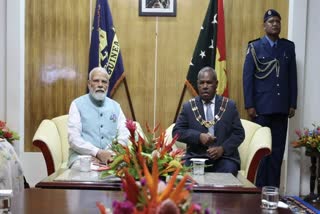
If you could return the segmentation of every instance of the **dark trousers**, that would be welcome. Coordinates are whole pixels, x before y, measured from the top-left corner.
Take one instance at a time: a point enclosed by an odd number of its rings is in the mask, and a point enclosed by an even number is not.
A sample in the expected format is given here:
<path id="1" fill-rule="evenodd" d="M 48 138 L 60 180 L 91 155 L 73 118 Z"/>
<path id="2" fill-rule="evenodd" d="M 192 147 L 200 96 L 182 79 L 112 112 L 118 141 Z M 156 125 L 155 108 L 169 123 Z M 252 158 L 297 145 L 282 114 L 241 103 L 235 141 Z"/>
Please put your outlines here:
<path id="1" fill-rule="evenodd" d="M 274 186 L 279 187 L 280 183 L 281 169 L 282 162 L 285 148 L 287 131 L 288 116 L 283 114 L 273 114 L 271 115 L 260 115 L 254 119 L 254 123 L 255 122 L 263 126 L 267 126 L 271 129 L 272 139 L 272 150 L 271 155 L 264 157 L 260 163 L 256 179 L 256 187 L 270 186 Z"/>
<path id="2" fill-rule="evenodd" d="M 210 166 L 206 168 L 205 169 L 206 172 L 212 172 L 227 173 L 231 173 L 235 176 L 237 176 L 238 171 L 240 168 L 239 164 L 233 160 L 224 158 L 221 158 L 212 162 L 212 166 Z M 211 164 L 209 160 L 208 163 L 206 161 L 206 164 Z"/>

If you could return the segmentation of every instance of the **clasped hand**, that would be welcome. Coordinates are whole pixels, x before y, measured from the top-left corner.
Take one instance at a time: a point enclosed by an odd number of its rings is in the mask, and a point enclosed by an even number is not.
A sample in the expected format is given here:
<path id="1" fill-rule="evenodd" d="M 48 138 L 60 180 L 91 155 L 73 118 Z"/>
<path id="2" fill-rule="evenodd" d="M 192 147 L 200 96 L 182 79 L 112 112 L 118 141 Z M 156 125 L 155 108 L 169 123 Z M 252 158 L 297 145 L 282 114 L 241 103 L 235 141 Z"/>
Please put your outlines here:
<path id="1" fill-rule="evenodd" d="M 218 159 L 223 155 L 224 151 L 223 147 L 222 146 L 218 146 L 216 147 L 211 147 L 207 149 L 207 152 L 210 158 L 216 160 Z"/>
<path id="2" fill-rule="evenodd" d="M 96 156 L 97 160 L 98 158 L 100 162 L 108 164 L 106 163 L 110 162 L 113 158 L 113 154 L 114 155 L 112 151 L 104 150 L 102 150 L 100 149 L 97 154 Z"/>
<path id="3" fill-rule="evenodd" d="M 216 137 L 209 133 L 201 133 L 200 136 L 200 140 L 201 144 L 208 146 L 210 145 L 208 144 L 213 144 L 215 139 L 216 139 Z"/>
<path id="4" fill-rule="evenodd" d="M 224 151 L 223 147 L 221 146 L 217 146 L 219 147 L 211 147 L 207 149 L 207 152 L 210 158 L 215 160 L 220 158 L 223 155 Z M 208 146 L 213 144 L 216 138 L 216 137 L 212 135 L 209 133 L 201 133 L 200 136 L 200 142 L 204 145 Z"/>

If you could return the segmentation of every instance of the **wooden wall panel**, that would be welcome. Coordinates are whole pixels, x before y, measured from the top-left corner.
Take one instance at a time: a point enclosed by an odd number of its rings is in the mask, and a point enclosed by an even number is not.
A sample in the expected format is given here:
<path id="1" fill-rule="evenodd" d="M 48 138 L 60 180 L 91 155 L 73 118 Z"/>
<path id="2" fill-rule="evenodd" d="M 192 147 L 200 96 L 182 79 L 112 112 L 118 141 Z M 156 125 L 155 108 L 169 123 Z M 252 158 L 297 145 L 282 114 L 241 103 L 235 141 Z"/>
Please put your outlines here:
<path id="1" fill-rule="evenodd" d="M 173 122 L 186 78 L 190 63 L 200 30 L 208 5 L 208 0 L 185 0 L 177 2 L 177 16 L 171 18 L 159 17 L 159 35 L 158 65 L 157 100 L 158 104 L 156 121 L 161 123 L 162 128 L 168 127 Z M 184 97 L 184 101 L 186 101 L 192 97 L 190 91 L 187 91 Z"/>
<path id="2" fill-rule="evenodd" d="M 126 77 L 137 120 L 143 125 L 147 122 L 152 126 L 154 120 L 161 123 L 162 128 L 169 126 L 174 118 L 187 73 L 189 64 L 207 8 L 209 0 L 177 0 L 177 17 L 158 17 L 158 47 L 156 51 L 156 17 L 138 17 L 138 0 L 108 0 L 111 10 L 122 52 Z M 71 102 L 75 98 L 85 93 L 86 89 L 90 30 L 90 0 L 26 0 L 26 28 L 25 91 L 25 151 L 34 151 L 31 143 L 33 135 L 41 121 L 46 118 L 51 118 L 67 113 Z M 276 8 L 282 14 L 282 36 L 286 38 L 287 32 L 288 0 L 279 1 L 275 0 L 262 1 L 250 0 L 224 0 L 227 55 L 228 80 L 230 97 L 237 102 L 241 117 L 247 118 L 243 103 L 242 80 L 242 68 L 248 41 L 263 35 L 262 18 L 266 8 Z M 124 87 L 121 83 L 113 98 L 120 103 L 127 117 L 132 118 Z M 192 95 L 187 91 L 183 101 L 190 99 Z M 156 55 L 158 62 L 155 75 L 155 59 Z M 95 6 L 95 0 L 92 0 L 92 13 Z M 155 101 L 154 92 L 155 88 L 157 92 Z M 156 107 L 154 112 L 154 102 L 156 102 Z"/>
<path id="3" fill-rule="evenodd" d="M 138 17 L 138 1 L 129 0 L 115 1 L 109 1 L 114 23 L 122 51 L 125 73 L 135 113 L 136 118 L 144 128 L 145 123 L 153 124 L 154 116 L 153 111 L 154 95 L 153 97 L 155 79 L 154 70 L 155 46 L 155 17 Z M 127 117 L 132 118 L 127 98 L 124 87 L 124 84 L 120 84 L 113 98 L 120 103 Z"/>
<path id="4" fill-rule="evenodd" d="M 226 42 L 227 52 L 227 67 L 228 73 L 229 97 L 235 100 L 241 116 L 243 118 L 248 118 L 244 106 L 242 76 L 242 72 L 248 41 L 258 38 L 264 35 L 263 24 L 263 17 L 266 10 L 270 8 L 276 9 L 282 15 L 282 30 L 281 37 L 287 37 L 288 25 L 287 27 L 288 19 L 288 0 L 283 1 L 271 0 L 265 1 L 243 0 L 242 1 L 236 0 L 224 0 Z"/>
<path id="5" fill-rule="evenodd" d="M 26 57 L 25 63 L 25 151 L 32 151 L 32 138 L 38 126 L 43 119 L 56 117 L 67 113 L 72 99 L 86 92 L 86 85 L 88 61 L 89 21 L 89 1 L 85 0 L 70 0 L 66 1 L 62 0 L 26 0 L 26 33 L 25 37 L 26 45 L 25 53 Z"/>

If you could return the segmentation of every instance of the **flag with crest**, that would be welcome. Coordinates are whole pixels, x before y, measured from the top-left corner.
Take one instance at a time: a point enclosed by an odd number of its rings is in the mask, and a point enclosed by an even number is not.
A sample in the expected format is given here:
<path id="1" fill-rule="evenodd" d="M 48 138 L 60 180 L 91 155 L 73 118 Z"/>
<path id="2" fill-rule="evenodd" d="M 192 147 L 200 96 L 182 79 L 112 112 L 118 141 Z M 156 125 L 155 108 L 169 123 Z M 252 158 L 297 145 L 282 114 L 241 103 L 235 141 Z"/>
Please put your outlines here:
<path id="1" fill-rule="evenodd" d="M 89 72 L 95 67 L 103 67 L 107 70 L 109 77 L 109 87 L 107 96 L 109 97 L 113 95 L 119 83 L 123 80 L 124 76 L 124 70 L 120 48 L 119 42 L 116 33 L 112 18 L 111 12 L 107 0 L 97 0 L 96 5 L 92 30 L 89 57 Z"/>

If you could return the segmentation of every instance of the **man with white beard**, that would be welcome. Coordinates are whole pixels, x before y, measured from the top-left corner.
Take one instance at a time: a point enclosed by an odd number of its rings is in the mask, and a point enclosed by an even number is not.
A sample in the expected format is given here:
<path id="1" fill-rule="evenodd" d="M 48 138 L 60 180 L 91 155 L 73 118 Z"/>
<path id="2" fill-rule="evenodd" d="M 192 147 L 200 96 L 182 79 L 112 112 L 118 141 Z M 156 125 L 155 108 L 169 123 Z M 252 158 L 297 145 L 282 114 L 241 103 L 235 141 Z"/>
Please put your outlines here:
<path id="1" fill-rule="evenodd" d="M 99 162 L 106 163 L 112 159 L 112 152 L 110 149 L 112 142 L 116 137 L 119 143 L 124 144 L 128 143 L 129 132 L 125 125 L 126 119 L 124 114 L 119 104 L 106 96 L 109 84 L 109 77 L 107 71 L 101 67 L 96 67 L 91 70 L 89 74 L 88 86 L 89 92 L 88 94 L 76 98 L 71 104 L 69 112 L 68 125 L 68 140 L 70 145 L 68 166 L 72 167 L 79 164 L 79 155 L 90 155 L 94 158 L 98 159 Z"/>

